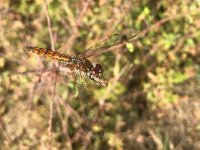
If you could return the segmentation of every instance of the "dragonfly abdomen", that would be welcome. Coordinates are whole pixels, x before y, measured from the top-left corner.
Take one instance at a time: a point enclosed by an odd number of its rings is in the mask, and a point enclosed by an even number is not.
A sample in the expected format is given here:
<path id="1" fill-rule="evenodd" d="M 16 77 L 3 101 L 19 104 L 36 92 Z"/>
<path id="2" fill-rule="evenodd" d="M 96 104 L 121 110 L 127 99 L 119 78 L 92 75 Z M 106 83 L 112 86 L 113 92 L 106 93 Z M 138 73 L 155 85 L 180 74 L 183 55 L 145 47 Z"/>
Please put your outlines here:
<path id="1" fill-rule="evenodd" d="M 37 53 L 39 55 L 52 59 L 62 62 L 68 62 L 71 58 L 71 56 L 63 54 L 50 50 L 44 49 L 46 48 L 31 47 L 27 47 L 27 50 L 33 52 L 33 53 Z"/>

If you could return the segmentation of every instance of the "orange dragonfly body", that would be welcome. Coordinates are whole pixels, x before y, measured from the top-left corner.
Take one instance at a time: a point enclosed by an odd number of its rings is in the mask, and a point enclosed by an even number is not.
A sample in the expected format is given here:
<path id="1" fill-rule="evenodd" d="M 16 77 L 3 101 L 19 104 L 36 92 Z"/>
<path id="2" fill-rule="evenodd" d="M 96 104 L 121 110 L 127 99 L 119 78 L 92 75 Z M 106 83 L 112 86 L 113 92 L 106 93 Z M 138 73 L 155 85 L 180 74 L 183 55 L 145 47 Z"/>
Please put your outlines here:
<path id="1" fill-rule="evenodd" d="M 103 74 L 103 69 L 101 65 L 100 64 L 96 64 L 93 66 L 92 64 L 87 58 L 101 53 L 106 51 L 107 50 L 112 47 L 130 39 L 136 36 L 137 35 L 133 35 L 129 37 L 123 35 L 117 34 L 115 34 L 113 35 L 93 46 L 83 51 L 80 55 L 76 56 L 72 56 L 74 57 L 68 55 L 59 53 L 55 51 L 44 49 L 46 48 L 31 47 L 27 47 L 27 51 L 28 50 L 39 55 L 50 58 L 57 61 L 65 63 L 74 73 L 78 73 L 79 74 L 88 76 L 89 78 L 90 79 L 103 86 L 107 86 L 108 84 L 108 82 L 104 79 Z"/>

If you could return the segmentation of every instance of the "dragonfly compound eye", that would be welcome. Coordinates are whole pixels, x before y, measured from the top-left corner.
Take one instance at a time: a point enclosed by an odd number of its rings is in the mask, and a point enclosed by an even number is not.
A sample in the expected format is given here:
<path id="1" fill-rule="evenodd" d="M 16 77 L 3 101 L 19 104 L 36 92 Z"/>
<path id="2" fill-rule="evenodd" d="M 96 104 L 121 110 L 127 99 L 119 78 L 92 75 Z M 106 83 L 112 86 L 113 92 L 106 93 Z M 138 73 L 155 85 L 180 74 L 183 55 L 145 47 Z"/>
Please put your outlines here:
<path id="1" fill-rule="evenodd" d="M 103 69 L 101 65 L 100 64 L 96 64 L 93 69 L 93 71 L 95 75 L 95 76 L 99 76 L 103 73 Z"/>

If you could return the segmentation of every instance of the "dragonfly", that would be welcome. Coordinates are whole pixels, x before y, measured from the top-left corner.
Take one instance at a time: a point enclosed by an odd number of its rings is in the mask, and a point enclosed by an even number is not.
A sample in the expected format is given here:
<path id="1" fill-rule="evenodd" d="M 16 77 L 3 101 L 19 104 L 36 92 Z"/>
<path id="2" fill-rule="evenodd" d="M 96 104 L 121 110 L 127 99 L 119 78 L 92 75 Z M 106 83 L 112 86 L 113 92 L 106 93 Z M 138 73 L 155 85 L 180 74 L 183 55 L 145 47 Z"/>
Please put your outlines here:
<path id="1" fill-rule="evenodd" d="M 72 56 L 65 54 L 60 53 L 56 51 L 50 50 L 44 49 L 46 48 L 32 47 L 27 47 L 28 52 L 29 51 L 37 54 L 57 61 L 65 64 L 71 71 L 74 77 L 75 81 L 77 81 L 76 84 L 79 94 L 80 99 L 85 102 L 86 101 L 90 98 L 90 94 L 88 89 L 87 88 L 87 84 L 83 78 L 81 77 L 87 77 L 91 80 L 104 87 L 108 86 L 108 82 L 104 77 L 104 70 L 101 64 L 95 64 L 93 65 L 91 61 L 88 58 L 102 53 L 105 52 L 112 47 L 123 43 L 124 42 L 128 41 L 133 38 L 137 36 L 136 34 L 129 36 L 123 35 L 116 33 L 118 34 L 114 34 L 107 38 L 101 41 L 95 45 L 84 50 L 83 52 L 76 56 Z"/>
<path id="2" fill-rule="evenodd" d="M 104 72 L 103 67 L 99 64 L 92 65 L 91 60 L 90 62 L 87 58 L 97 55 L 104 52 L 110 48 L 112 47 L 120 44 L 131 39 L 136 36 L 136 34 L 132 35 L 133 36 L 128 37 L 124 35 L 118 34 L 114 34 L 100 42 L 93 46 L 85 50 L 80 54 L 77 56 L 71 56 L 66 54 L 62 54 L 58 52 L 50 50 L 44 49 L 46 48 L 32 47 L 27 47 L 27 50 L 42 56 L 47 57 L 51 59 L 56 60 L 60 62 L 65 63 L 70 69 L 70 70 L 76 74 L 85 75 L 89 77 L 89 79 L 103 86 L 107 86 L 108 84 L 108 82 L 104 79 L 103 72 Z"/>

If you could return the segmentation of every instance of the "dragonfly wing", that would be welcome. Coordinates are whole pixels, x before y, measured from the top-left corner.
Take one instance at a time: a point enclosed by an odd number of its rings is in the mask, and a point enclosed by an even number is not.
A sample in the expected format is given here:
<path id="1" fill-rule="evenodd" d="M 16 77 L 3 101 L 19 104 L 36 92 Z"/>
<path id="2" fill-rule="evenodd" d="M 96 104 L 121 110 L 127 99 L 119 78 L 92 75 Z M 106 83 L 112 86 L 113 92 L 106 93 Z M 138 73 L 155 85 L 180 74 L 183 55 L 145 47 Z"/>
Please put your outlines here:
<path id="1" fill-rule="evenodd" d="M 111 47 L 122 43 L 123 42 L 128 40 L 136 36 L 135 34 L 128 37 L 125 35 L 118 34 L 114 34 L 109 37 L 100 42 L 93 46 L 83 51 L 79 56 L 80 56 L 84 58 L 88 58 L 88 57 L 96 55 L 101 53 L 105 51 Z"/>
<path id="2" fill-rule="evenodd" d="M 79 97 L 82 109 L 81 107 L 81 109 L 83 112 L 83 124 L 86 129 L 90 129 L 93 123 L 93 122 L 95 115 L 96 115 L 94 106 L 91 100 L 92 97 L 91 93 L 88 88 L 87 84 L 85 80 L 85 75 L 81 75 L 81 74 L 77 72 L 73 72 L 73 75 L 75 79 L 75 83 L 78 91 L 79 93 Z"/>

